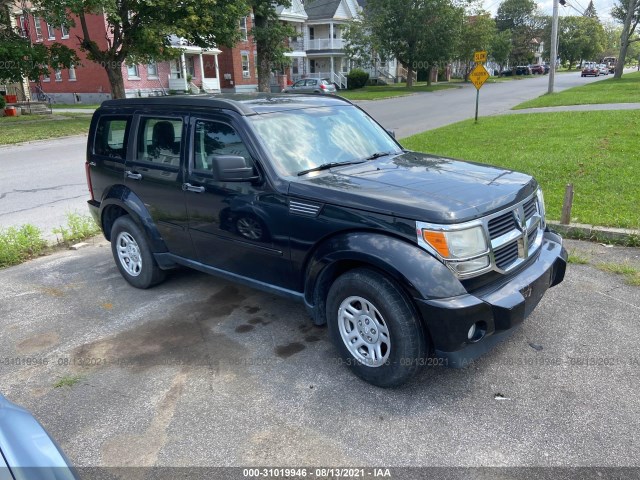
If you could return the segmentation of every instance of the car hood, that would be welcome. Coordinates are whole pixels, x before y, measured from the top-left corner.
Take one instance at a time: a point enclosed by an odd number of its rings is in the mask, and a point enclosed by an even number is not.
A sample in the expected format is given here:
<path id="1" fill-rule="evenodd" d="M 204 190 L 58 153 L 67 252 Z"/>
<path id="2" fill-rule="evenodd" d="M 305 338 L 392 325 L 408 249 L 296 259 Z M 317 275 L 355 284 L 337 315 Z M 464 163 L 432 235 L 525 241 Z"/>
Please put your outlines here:
<path id="1" fill-rule="evenodd" d="M 314 172 L 298 178 L 289 185 L 289 192 L 292 196 L 417 220 L 438 223 L 455 223 L 470 220 L 502 209 L 529 196 L 537 187 L 536 181 L 528 175 L 496 167 L 417 152 L 406 152 L 398 155 L 388 156 L 356 165 L 335 168 L 328 171 Z"/>

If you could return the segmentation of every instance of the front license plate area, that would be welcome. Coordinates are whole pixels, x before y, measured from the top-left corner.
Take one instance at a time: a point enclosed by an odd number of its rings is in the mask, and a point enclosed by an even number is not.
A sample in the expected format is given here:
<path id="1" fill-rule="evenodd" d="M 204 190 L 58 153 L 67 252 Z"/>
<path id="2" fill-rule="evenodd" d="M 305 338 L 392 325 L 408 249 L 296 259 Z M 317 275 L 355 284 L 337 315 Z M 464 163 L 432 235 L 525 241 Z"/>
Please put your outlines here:
<path id="1" fill-rule="evenodd" d="M 520 292 L 525 300 L 525 318 L 533 311 L 540 301 L 549 287 L 550 281 L 551 269 L 549 269 L 540 277 L 528 286 L 521 289 Z"/>

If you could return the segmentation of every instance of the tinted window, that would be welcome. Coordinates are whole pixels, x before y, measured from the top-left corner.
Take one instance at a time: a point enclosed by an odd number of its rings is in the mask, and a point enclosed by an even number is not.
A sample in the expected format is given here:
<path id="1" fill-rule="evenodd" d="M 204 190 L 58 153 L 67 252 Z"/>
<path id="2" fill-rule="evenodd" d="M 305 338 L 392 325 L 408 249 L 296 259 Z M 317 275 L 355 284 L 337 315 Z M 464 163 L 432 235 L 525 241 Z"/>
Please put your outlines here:
<path id="1" fill-rule="evenodd" d="M 180 154 L 182 134 L 182 119 L 177 119 L 159 118 L 143 117 L 140 121 L 138 132 L 136 161 L 166 164 L 174 166 L 179 166 L 180 162 Z"/>
<path id="2" fill-rule="evenodd" d="M 309 86 L 315 86 L 317 84 L 317 80 L 307 80 L 306 85 Z"/>
<path id="3" fill-rule="evenodd" d="M 106 156 L 112 158 L 124 160 L 126 155 L 126 148 L 130 118 L 124 117 L 101 117 L 97 125 L 94 147 L 94 153 L 97 155 Z"/>
<path id="4" fill-rule="evenodd" d="M 193 166 L 195 170 L 211 172 L 212 163 L 215 155 L 226 155 L 241 156 L 245 158 L 247 166 L 252 165 L 252 161 L 248 151 L 242 140 L 235 130 L 230 126 L 224 123 L 213 121 L 198 120 L 195 125 L 194 146 L 194 164 Z"/>

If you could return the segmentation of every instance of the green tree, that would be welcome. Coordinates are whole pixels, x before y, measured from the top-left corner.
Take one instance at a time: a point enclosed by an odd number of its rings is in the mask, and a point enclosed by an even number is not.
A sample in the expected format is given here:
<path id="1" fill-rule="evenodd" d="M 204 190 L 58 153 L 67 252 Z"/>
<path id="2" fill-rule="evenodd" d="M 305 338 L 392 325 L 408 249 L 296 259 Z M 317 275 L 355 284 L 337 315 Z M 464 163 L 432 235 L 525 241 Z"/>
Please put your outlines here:
<path id="1" fill-rule="evenodd" d="M 171 0 L 34 0 L 34 6 L 49 23 L 56 25 L 75 26 L 78 21 L 81 27 L 80 48 L 87 53 L 88 59 L 101 65 L 106 71 L 114 98 L 124 98 L 125 94 L 122 72 L 123 63 L 139 63 L 176 58 L 180 51 L 170 45 L 169 38 L 173 33 L 199 47 L 208 48 L 218 45 L 231 46 L 239 37 L 239 20 L 249 12 L 248 5 L 241 0 L 182 0 L 178 2 Z M 93 14 L 105 15 L 107 29 L 113 37 L 107 41 L 99 33 L 90 31 L 86 17 Z"/>
<path id="2" fill-rule="evenodd" d="M 583 14 L 584 17 L 592 18 L 597 19 L 598 17 L 593 1 L 594 0 L 590 0 L 589 4 L 588 5 Z"/>
<path id="3" fill-rule="evenodd" d="M 510 55 L 510 59 L 514 64 L 525 63 L 529 63 L 533 57 L 533 52 L 532 43 L 534 39 L 540 36 L 544 29 L 545 19 L 537 14 L 536 3 L 532 0 L 504 0 L 500 5 L 497 11 L 496 18 L 496 25 L 499 31 L 503 31 L 507 30 L 511 31 L 511 37 L 512 47 Z"/>
<path id="4" fill-rule="evenodd" d="M 635 35 L 637 26 L 640 21 L 640 0 L 618 0 L 618 2 L 614 7 L 611 14 L 613 18 L 622 23 L 623 25 L 620 37 L 620 49 L 614 75 L 614 78 L 621 78 L 625 62 L 630 45 L 634 42 L 640 41 L 640 36 Z"/>
<path id="5" fill-rule="evenodd" d="M 559 40 L 558 49 L 558 54 L 563 61 L 569 61 L 569 70 L 577 60 L 595 60 L 601 57 L 605 48 L 606 40 L 605 30 L 597 18 L 581 16 L 566 16 L 559 18 L 558 27 L 558 36 Z M 551 18 L 547 23 L 543 37 L 545 42 L 545 54 L 549 55 L 548 47 L 551 42 Z"/>
<path id="6" fill-rule="evenodd" d="M 452 58 L 459 38 L 462 10 L 454 6 L 450 0 L 368 0 L 363 12 L 363 27 L 371 37 L 371 47 L 383 58 L 395 57 L 408 68 L 407 88 L 412 88 L 414 71 L 419 68 L 428 69 L 439 61 Z"/>
<path id="7" fill-rule="evenodd" d="M 79 60 L 75 52 L 62 44 L 56 42 L 49 46 L 41 44 L 34 44 L 27 38 L 22 37 L 15 29 L 11 28 L 10 15 L 10 8 L 14 3 L 7 0 L 0 0 L 0 64 L 3 68 L 0 72 L 0 79 L 9 82 L 21 82 L 23 78 L 36 81 L 43 75 L 49 75 L 50 68 L 57 69 L 69 68 L 73 64 L 77 64 Z"/>
<path id="8" fill-rule="evenodd" d="M 465 16 L 463 23 L 459 47 L 459 58 L 465 66 L 464 75 L 464 80 L 468 82 L 468 76 L 474 65 L 473 60 L 475 51 L 485 50 L 490 51 L 496 34 L 496 27 L 495 20 L 491 18 L 489 13 L 481 10 L 470 15 Z"/>
<path id="9" fill-rule="evenodd" d="M 256 44 L 257 53 L 258 91 L 265 92 L 270 92 L 270 74 L 272 69 L 279 65 L 286 65 L 290 61 L 284 54 L 290 50 L 287 45 L 287 39 L 296 37 L 296 30 L 279 20 L 275 4 L 270 0 L 249 0 L 254 17 L 254 25 L 251 32 Z M 290 0 L 279 0 L 279 6 L 290 7 Z"/>
<path id="10" fill-rule="evenodd" d="M 501 72 L 508 61 L 511 54 L 512 45 L 511 40 L 511 30 L 504 30 L 496 33 L 491 44 L 490 50 L 491 56 L 495 62 L 499 65 Z"/>

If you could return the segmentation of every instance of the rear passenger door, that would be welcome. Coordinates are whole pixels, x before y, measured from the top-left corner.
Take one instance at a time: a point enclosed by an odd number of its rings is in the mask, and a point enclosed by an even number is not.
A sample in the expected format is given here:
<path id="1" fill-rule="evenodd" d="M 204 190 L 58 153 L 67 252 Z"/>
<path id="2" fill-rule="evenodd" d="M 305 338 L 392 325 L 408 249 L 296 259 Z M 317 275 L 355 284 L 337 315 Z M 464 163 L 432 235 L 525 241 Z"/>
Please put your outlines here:
<path id="1" fill-rule="evenodd" d="M 188 220 L 183 189 L 183 170 L 181 160 L 185 156 L 186 118 L 182 116 L 139 114 L 135 117 L 134 142 L 132 152 L 125 165 L 125 184 L 144 203 L 170 252 L 180 256 L 193 258 L 194 252 L 188 229 Z"/>

